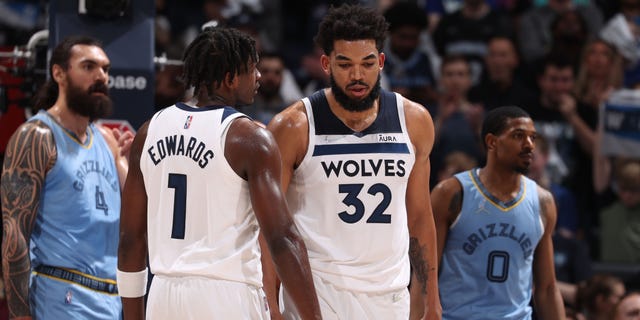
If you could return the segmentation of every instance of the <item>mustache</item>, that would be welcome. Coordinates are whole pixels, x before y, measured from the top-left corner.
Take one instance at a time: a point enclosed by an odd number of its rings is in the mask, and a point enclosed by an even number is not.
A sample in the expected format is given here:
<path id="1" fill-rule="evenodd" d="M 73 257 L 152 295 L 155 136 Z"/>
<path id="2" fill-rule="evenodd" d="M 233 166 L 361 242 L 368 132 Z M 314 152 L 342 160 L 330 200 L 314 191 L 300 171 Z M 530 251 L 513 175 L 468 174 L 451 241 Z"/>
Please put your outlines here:
<path id="1" fill-rule="evenodd" d="M 346 86 L 348 88 L 356 85 L 360 85 L 368 87 L 370 86 L 366 83 L 362 81 L 356 80 L 350 83 Z"/>
<path id="2" fill-rule="evenodd" d="M 96 92 L 102 93 L 106 95 L 107 95 L 109 90 L 106 84 L 101 82 L 97 82 L 99 83 L 94 83 L 94 84 L 90 86 L 88 90 L 90 94 Z"/>

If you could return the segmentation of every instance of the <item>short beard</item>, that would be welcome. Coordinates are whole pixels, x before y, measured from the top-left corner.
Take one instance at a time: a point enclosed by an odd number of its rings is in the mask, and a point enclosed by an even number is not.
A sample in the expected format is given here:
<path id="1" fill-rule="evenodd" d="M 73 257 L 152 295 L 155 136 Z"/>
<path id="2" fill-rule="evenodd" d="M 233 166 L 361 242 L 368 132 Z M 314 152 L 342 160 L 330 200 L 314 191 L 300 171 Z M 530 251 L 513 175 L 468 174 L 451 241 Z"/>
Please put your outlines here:
<path id="1" fill-rule="evenodd" d="M 528 175 L 529 171 L 530 171 L 530 167 L 524 167 L 516 166 L 514 170 L 518 173 L 524 175 Z"/>
<path id="2" fill-rule="evenodd" d="M 111 115 L 113 107 L 112 101 L 108 95 L 108 87 L 103 83 L 95 83 L 86 91 L 75 85 L 69 80 L 69 87 L 67 88 L 66 95 L 67 104 L 70 110 L 79 115 L 90 118 L 90 122 L 100 118 L 104 118 Z M 105 96 L 92 96 L 92 92 L 100 92 L 105 94 Z"/>
<path id="3" fill-rule="evenodd" d="M 368 110 L 372 108 L 375 102 L 378 98 L 380 94 L 381 88 L 381 76 L 379 73 L 376 83 L 373 87 L 370 93 L 361 100 L 354 100 L 348 97 L 346 93 L 342 89 L 338 87 L 332 74 L 330 74 L 330 85 L 334 96 L 337 102 L 346 110 L 352 112 L 360 112 Z M 366 85 L 365 83 L 358 81 L 353 81 L 348 86 L 357 84 Z"/>

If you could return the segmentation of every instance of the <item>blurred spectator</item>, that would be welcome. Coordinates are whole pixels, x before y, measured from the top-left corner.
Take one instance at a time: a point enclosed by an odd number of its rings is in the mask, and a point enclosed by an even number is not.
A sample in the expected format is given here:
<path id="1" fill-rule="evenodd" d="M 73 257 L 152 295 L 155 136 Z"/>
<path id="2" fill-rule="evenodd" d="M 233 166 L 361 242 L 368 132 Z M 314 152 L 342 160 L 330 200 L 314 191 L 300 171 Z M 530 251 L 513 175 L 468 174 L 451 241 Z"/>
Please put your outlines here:
<path id="1" fill-rule="evenodd" d="M 635 87 L 640 81 L 640 50 L 637 49 L 640 45 L 640 0 L 620 0 L 620 12 L 611 18 L 602 30 L 600 36 L 608 42 L 614 45 L 625 59 L 625 66 L 624 85 L 627 87 Z"/>
<path id="2" fill-rule="evenodd" d="M 443 164 L 441 168 L 438 172 L 438 182 L 444 181 L 446 179 L 454 176 L 455 174 L 472 169 L 478 166 L 477 161 L 470 156 L 465 153 L 461 151 L 453 151 L 446 155 L 444 159 Z"/>
<path id="3" fill-rule="evenodd" d="M 596 115 L 598 108 L 611 90 L 620 88 L 622 85 L 622 76 L 623 70 L 621 57 L 613 46 L 601 39 L 597 39 L 588 44 L 583 53 L 575 86 L 575 95 L 580 102 L 595 109 Z"/>
<path id="4" fill-rule="evenodd" d="M 601 244 L 600 254 L 602 262 L 640 263 L 640 160 L 623 160 L 621 159 L 615 162 L 613 169 L 614 180 L 614 189 L 617 195 L 617 200 L 610 206 L 601 211 L 600 216 L 601 234 L 600 238 Z"/>
<path id="5" fill-rule="evenodd" d="M 429 23 L 428 29 L 430 33 L 433 33 L 441 19 L 446 14 L 452 13 L 462 8 L 464 0 L 426 0 L 424 8 L 428 17 Z M 486 0 L 487 4 L 494 10 L 498 10 L 510 13 L 516 15 L 528 8 L 531 4 L 532 0 Z"/>
<path id="6" fill-rule="evenodd" d="M 487 52 L 487 41 L 492 37 L 501 34 L 511 35 L 513 29 L 507 16 L 495 10 L 492 10 L 485 0 L 464 0 L 463 6 L 459 10 L 444 16 L 435 31 L 433 37 L 434 43 L 440 56 L 456 54 L 465 56 L 469 60 L 472 72 L 472 83 L 476 84 L 482 71 L 482 65 L 483 59 Z"/>
<path id="7" fill-rule="evenodd" d="M 314 49 L 309 53 L 304 55 L 301 59 L 301 64 L 299 72 L 302 89 L 304 96 L 309 96 L 318 90 L 326 88 L 330 85 L 329 76 L 322 68 L 320 62 L 320 58 L 323 53 L 322 49 L 318 46 L 314 46 Z"/>
<path id="8" fill-rule="evenodd" d="M 553 183 L 561 183 L 569 173 L 573 139 L 573 131 L 560 111 L 561 105 L 565 103 L 570 103 L 571 95 L 574 85 L 574 73 L 571 62 L 561 57 L 549 56 L 544 59 L 537 80 L 540 91 L 537 99 L 524 107 L 534 121 L 538 134 L 545 137 L 549 145 L 549 160 L 548 164 L 549 176 Z"/>
<path id="9" fill-rule="evenodd" d="M 181 42 L 177 41 L 173 38 L 171 24 L 167 17 L 160 15 L 156 15 L 154 20 L 155 28 L 154 26 L 155 42 L 155 55 L 158 56 L 165 54 L 167 58 L 172 59 L 181 59 L 184 48 L 181 44 Z"/>
<path id="10" fill-rule="evenodd" d="M 636 292 L 631 292 L 623 297 L 617 305 L 615 309 L 615 316 L 614 320 L 640 320 L 640 293 Z"/>
<path id="11" fill-rule="evenodd" d="M 154 105 L 157 110 L 164 108 L 185 100 L 185 87 L 180 78 L 182 73 L 182 66 L 164 66 L 155 71 L 155 84 Z"/>
<path id="12" fill-rule="evenodd" d="M 583 17 L 587 24 L 588 34 L 597 34 L 602 26 L 603 20 L 602 15 L 597 7 L 589 3 L 578 5 L 574 5 L 571 0 L 548 0 L 547 4 L 542 6 L 533 7 L 522 15 L 519 26 L 518 35 L 522 57 L 527 62 L 531 62 L 538 58 L 542 57 L 547 53 L 552 41 L 551 24 L 554 19 L 557 15 L 569 10 L 574 9 Z"/>
<path id="13" fill-rule="evenodd" d="M 431 156 L 432 172 L 439 172 L 442 168 L 444 159 L 450 152 L 460 151 L 468 155 L 477 162 L 480 163 L 482 156 L 480 136 L 480 126 L 483 116 L 483 111 L 481 106 L 471 104 L 466 97 L 471 84 L 470 65 L 464 57 L 457 55 L 444 57 L 441 67 L 440 94 L 436 108 L 431 112 L 434 118 L 435 134 L 435 140 L 433 152 Z M 432 174 L 432 186 L 436 183 L 437 176 Z"/>
<path id="14" fill-rule="evenodd" d="M 576 61 L 574 67 L 577 73 L 578 68 L 577 57 L 581 56 L 584 47 L 593 33 L 589 32 L 587 23 L 584 17 L 576 10 L 570 9 L 557 14 L 552 21 L 550 26 L 551 40 L 547 49 L 547 54 L 564 56 L 568 60 Z"/>
<path id="15" fill-rule="evenodd" d="M 556 233 L 566 238 L 574 238 L 576 234 L 578 226 L 578 215 L 575 196 L 570 190 L 563 186 L 552 181 L 547 170 L 547 166 L 549 159 L 549 145 L 545 137 L 541 135 L 536 139 L 536 147 L 534 153 L 534 157 L 529 169 L 528 177 L 537 182 L 542 187 L 548 190 L 553 194 L 558 214 L 556 226 Z M 560 280 L 559 272 L 556 269 L 556 274 Z M 558 264 L 558 258 L 555 263 Z"/>
<path id="16" fill-rule="evenodd" d="M 605 274 L 595 274 L 588 280 L 580 284 L 577 294 L 577 304 L 578 310 L 582 312 L 587 320 L 611 320 L 615 307 L 624 295 L 626 290 L 623 281 L 617 277 Z"/>
<path id="17" fill-rule="evenodd" d="M 273 116 L 298 99 L 302 98 L 302 94 L 297 86 L 294 82 L 285 87 L 284 80 L 285 67 L 283 58 L 278 53 L 261 53 L 257 68 L 261 75 L 259 80 L 260 86 L 254 100 L 254 104 L 249 106 L 239 108 L 240 111 L 265 124 L 269 122 Z M 290 87 L 292 85 L 296 87 Z"/>
<path id="18" fill-rule="evenodd" d="M 473 102 L 481 103 L 486 111 L 502 106 L 512 105 L 519 106 L 526 109 L 528 104 L 535 99 L 534 93 L 520 81 L 517 75 L 519 63 L 519 59 L 514 42 L 511 38 L 503 36 L 497 36 L 490 39 L 488 43 L 488 50 L 485 59 L 485 68 L 480 83 L 472 88 L 469 93 L 469 99 Z"/>
<path id="19" fill-rule="evenodd" d="M 427 23 L 426 17 L 417 5 L 410 3 L 398 2 L 388 8 L 384 15 L 389 25 L 389 38 L 383 50 L 386 58 L 384 71 L 388 80 L 391 90 L 399 93 L 406 97 L 423 105 L 430 105 L 434 103 L 436 98 L 436 85 L 430 57 L 424 52 L 420 50 L 421 33 L 426 29 Z"/>
<path id="20" fill-rule="evenodd" d="M 569 179 L 569 185 L 576 193 L 585 198 L 579 205 L 588 227 L 597 228 L 597 215 L 602 206 L 607 204 L 607 200 L 597 196 L 596 191 L 593 186 L 593 157 L 597 126 L 599 121 L 599 108 L 607 96 L 612 90 L 620 88 L 622 80 L 622 71 L 621 60 L 615 49 L 602 40 L 596 40 L 589 43 L 585 48 L 580 61 L 580 67 L 574 90 L 575 99 L 566 99 L 560 110 L 574 132 L 574 141 L 571 177 Z M 585 230 L 592 233 L 596 230 Z"/>
<path id="21" fill-rule="evenodd" d="M 537 88 L 538 83 L 535 82 L 537 73 L 544 67 L 545 61 L 549 56 L 557 57 L 570 62 L 575 76 L 577 74 L 580 66 L 578 57 L 580 57 L 587 42 L 590 36 L 584 19 L 576 10 L 570 9 L 557 14 L 551 21 L 548 32 L 549 32 L 550 41 L 546 47 L 542 51 L 542 55 L 529 60 L 521 60 L 524 73 L 523 77 L 525 85 L 533 89 Z M 524 55 L 526 53 L 520 52 Z"/>

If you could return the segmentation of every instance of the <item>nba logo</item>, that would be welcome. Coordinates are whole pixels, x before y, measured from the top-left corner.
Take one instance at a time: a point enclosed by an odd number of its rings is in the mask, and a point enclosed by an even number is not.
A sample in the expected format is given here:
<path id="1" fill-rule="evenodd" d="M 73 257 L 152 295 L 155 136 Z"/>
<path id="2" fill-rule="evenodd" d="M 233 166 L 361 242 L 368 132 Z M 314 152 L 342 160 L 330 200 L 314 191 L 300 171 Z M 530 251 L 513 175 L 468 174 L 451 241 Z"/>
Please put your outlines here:
<path id="1" fill-rule="evenodd" d="M 184 127 L 184 129 L 189 129 L 191 122 L 193 118 L 193 116 L 192 115 L 188 115 L 185 122 Z"/>

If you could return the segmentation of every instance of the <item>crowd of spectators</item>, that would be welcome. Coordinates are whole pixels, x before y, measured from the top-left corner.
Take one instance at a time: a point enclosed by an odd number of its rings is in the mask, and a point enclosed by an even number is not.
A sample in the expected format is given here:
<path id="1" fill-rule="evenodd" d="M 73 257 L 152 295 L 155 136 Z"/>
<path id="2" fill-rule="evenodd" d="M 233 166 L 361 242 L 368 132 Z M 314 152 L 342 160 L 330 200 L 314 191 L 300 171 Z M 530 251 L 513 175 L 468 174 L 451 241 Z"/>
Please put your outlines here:
<path id="1" fill-rule="evenodd" d="M 537 154 L 530 176 L 554 194 L 558 209 L 558 225 L 555 237 L 557 274 L 561 281 L 574 286 L 562 295 L 576 307 L 598 294 L 576 298 L 579 283 L 598 271 L 615 270 L 590 266 L 614 265 L 625 270 L 635 270 L 633 278 L 624 278 L 628 286 L 638 286 L 640 264 L 640 159 L 621 152 L 613 157 L 602 155 L 599 146 L 603 127 L 599 116 L 603 104 L 614 90 L 640 88 L 640 0 L 361 0 L 356 2 L 377 7 L 391 25 L 384 51 L 386 58 L 382 85 L 424 105 L 434 119 L 436 138 L 432 159 L 432 185 L 458 171 L 482 164 L 483 152 L 479 138 L 479 125 L 485 112 L 502 105 L 518 105 L 530 113 L 540 136 Z M 219 0 L 183 1 L 155 0 L 157 12 L 155 19 L 156 56 L 164 54 L 171 59 L 179 59 L 184 48 L 196 35 L 203 24 L 211 21 L 241 29 L 257 38 L 261 57 L 258 67 L 262 74 L 261 86 L 255 105 L 242 110 L 264 123 L 292 102 L 328 85 L 328 78 L 319 65 L 320 50 L 312 45 L 318 22 L 330 6 L 344 2 L 333 0 L 300 1 L 294 0 Z M 0 26 L 0 46 L 24 43 L 30 34 L 45 25 L 46 1 L 22 1 L 40 10 L 27 20 L 9 20 Z M 168 67 L 156 72 L 156 108 L 163 108 L 185 98 L 186 92 L 179 81 L 180 67 Z M 0 13 L 10 10 L 0 3 Z M 585 307 L 596 307 L 597 303 L 588 302 Z"/>

